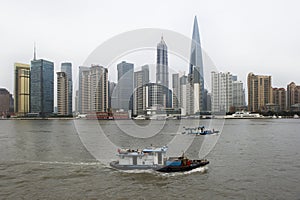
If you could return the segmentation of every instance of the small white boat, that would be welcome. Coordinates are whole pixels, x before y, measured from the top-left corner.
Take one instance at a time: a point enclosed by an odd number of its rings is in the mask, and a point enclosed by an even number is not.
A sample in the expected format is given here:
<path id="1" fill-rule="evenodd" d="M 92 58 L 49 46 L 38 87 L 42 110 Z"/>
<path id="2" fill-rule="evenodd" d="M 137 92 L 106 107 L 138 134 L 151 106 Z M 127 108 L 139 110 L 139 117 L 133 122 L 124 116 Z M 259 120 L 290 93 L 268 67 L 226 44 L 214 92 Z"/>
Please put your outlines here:
<path id="1" fill-rule="evenodd" d="M 138 115 L 138 116 L 133 119 L 135 120 L 145 120 L 147 118 L 143 115 Z"/>

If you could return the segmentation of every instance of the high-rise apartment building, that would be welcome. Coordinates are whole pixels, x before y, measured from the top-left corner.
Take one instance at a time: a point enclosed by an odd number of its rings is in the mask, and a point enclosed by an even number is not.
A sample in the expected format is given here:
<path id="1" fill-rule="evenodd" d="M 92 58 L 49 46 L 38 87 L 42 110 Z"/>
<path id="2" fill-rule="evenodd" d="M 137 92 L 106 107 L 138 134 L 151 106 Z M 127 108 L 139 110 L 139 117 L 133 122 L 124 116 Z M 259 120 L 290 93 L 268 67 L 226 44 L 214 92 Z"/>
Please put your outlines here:
<path id="1" fill-rule="evenodd" d="M 232 98 L 233 108 L 236 110 L 240 110 L 244 109 L 245 105 L 245 92 L 243 84 L 243 82 L 238 80 L 236 76 L 233 76 L 232 87 Z"/>
<path id="2" fill-rule="evenodd" d="M 24 116 L 28 113 L 30 112 L 30 66 L 29 64 L 15 63 L 14 66 L 14 71 L 15 75 L 14 80 L 14 111 L 17 116 Z"/>
<path id="3" fill-rule="evenodd" d="M 212 73 L 211 71 L 211 82 L 212 86 L 211 97 L 212 105 L 211 103 L 213 113 L 223 113 L 223 114 L 230 111 L 230 109 L 233 105 L 233 90 L 232 85 L 233 87 L 232 80 L 232 74 L 228 72 L 226 73 L 219 72 L 219 73 L 213 71 Z"/>
<path id="4" fill-rule="evenodd" d="M 300 104 L 300 86 L 295 84 L 296 83 L 292 82 L 291 83 L 287 85 L 287 109 L 288 111 L 292 111 L 294 110 L 293 107 L 298 107 L 295 105 Z"/>
<path id="5" fill-rule="evenodd" d="M 79 66 L 79 79 L 78 98 L 78 112 L 82 114 L 85 114 L 89 112 L 89 74 L 90 68 L 85 66 Z"/>
<path id="6" fill-rule="evenodd" d="M 73 89 L 72 72 L 72 63 L 66 62 L 61 64 L 61 72 L 65 72 L 68 82 L 68 92 L 67 90 L 68 96 L 68 100 L 67 104 L 68 108 L 68 112 L 67 115 L 71 115 L 72 113 L 73 107 L 72 109 L 73 103 Z"/>
<path id="7" fill-rule="evenodd" d="M 78 101 L 79 113 L 84 114 L 98 112 L 107 112 L 108 110 L 108 69 L 98 65 L 92 65 L 90 68 L 86 67 L 80 67 L 79 70 L 80 71 L 79 76 L 79 97 Z"/>
<path id="8" fill-rule="evenodd" d="M 249 73 L 247 78 L 248 92 L 248 109 L 251 113 L 252 112 L 266 111 L 266 105 L 272 103 L 272 91 L 271 80 L 271 76 L 261 75 L 256 75 L 252 73 Z"/>
<path id="9" fill-rule="evenodd" d="M 69 109 L 70 109 L 68 105 L 69 95 L 68 94 L 69 83 L 67 75 L 65 72 L 57 72 L 57 114 L 61 116 L 65 116 L 70 114 Z"/>
<path id="10" fill-rule="evenodd" d="M 188 100 L 189 94 L 188 96 L 188 91 L 187 91 L 190 85 L 189 85 L 188 81 L 188 77 L 185 75 L 184 75 L 179 78 L 180 86 L 179 103 L 180 101 L 179 105 L 180 103 L 181 113 L 182 115 L 186 115 L 187 113 L 188 104 Z"/>
<path id="11" fill-rule="evenodd" d="M 52 115 L 54 107 L 54 63 L 43 59 L 39 59 L 37 60 L 35 59 L 31 61 L 30 92 L 30 112 L 43 117 Z"/>
<path id="12" fill-rule="evenodd" d="M 277 111 L 285 111 L 286 109 L 286 92 L 285 88 L 272 88 L 273 91 L 272 92 L 273 98 L 272 96 L 273 102 L 273 104 L 277 107 Z"/>
<path id="13" fill-rule="evenodd" d="M 118 83 L 116 89 L 117 95 L 118 109 L 123 109 L 121 110 L 127 111 L 132 109 L 131 100 L 131 99 L 133 95 L 133 85 L 134 79 L 133 81 L 134 71 L 134 64 L 125 62 L 126 61 L 123 61 L 117 65 L 118 75 Z"/>

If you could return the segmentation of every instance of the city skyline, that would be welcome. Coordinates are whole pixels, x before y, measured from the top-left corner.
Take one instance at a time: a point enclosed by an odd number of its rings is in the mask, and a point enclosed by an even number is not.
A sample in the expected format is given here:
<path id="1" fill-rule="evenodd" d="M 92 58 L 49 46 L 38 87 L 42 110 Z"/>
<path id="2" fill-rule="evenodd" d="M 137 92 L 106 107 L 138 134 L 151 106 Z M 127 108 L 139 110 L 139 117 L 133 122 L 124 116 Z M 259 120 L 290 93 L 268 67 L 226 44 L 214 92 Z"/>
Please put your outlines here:
<path id="1" fill-rule="evenodd" d="M 300 18 L 296 8 L 300 6 L 297 1 L 282 1 L 246 2 L 239 4 L 232 0 L 227 2 L 217 1 L 211 3 L 203 1 L 193 1 L 188 4 L 178 3 L 168 10 L 168 16 L 164 12 L 171 2 L 160 2 L 159 8 L 155 2 L 147 3 L 147 7 L 155 13 L 155 15 L 141 15 L 144 4 L 135 1 L 135 5 L 132 9 L 126 2 L 119 2 L 117 9 L 126 8 L 130 11 L 128 15 L 120 17 L 118 12 L 111 13 L 107 12 L 115 3 L 106 2 L 100 6 L 92 1 L 88 4 L 80 1 L 70 5 L 68 1 L 63 1 L 59 3 L 47 2 L 24 2 L 10 1 L 2 4 L 4 9 L 0 16 L 9 19 L 3 22 L 3 30 L 0 39 L 4 47 L 1 51 L 0 70 L 0 87 L 4 87 L 13 93 L 13 66 L 14 62 L 28 63 L 32 57 L 32 47 L 35 40 L 37 44 L 38 57 L 53 61 L 55 67 L 54 71 L 58 71 L 61 62 L 72 61 L 74 67 L 73 74 L 78 74 L 78 68 L 91 51 L 100 44 L 115 35 L 130 30 L 147 27 L 163 28 L 175 31 L 190 37 L 191 33 L 191 20 L 196 14 L 201 28 L 202 45 L 204 49 L 214 61 L 219 71 L 230 71 L 238 75 L 245 84 L 248 72 L 272 75 L 274 87 L 285 87 L 290 81 L 300 82 L 297 78 L 300 62 L 296 54 L 299 50 L 299 36 L 300 31 L 297 25 Z M 34 31 L 34 26 L 41 26 L 46 23 L 50 29 L 46 32 Z M 28 15 L 24 16 L 19 11 L 26 9 Z M 97 8 L 103 9 L 103 12 L 92 12 Z M 20 28 L 22 28 L 22 37 L 18 37 Z M 287 73 L 279 72 L 283 66 Z M 45 6 L 46 4 L 48 9 L 38 9 Z M 98 30 L 107 30 L 100 34 Z M 139 66 L 146 63 L 134 63 Z M 169 63 L 176 65 L 171 59 Z M 58 12 L 65 7 L 64 12 Z M 56 12 L 55 16 L 49 13 Z M 135 16 L 139 14 L 139 20 Z M 64 31 L 56 31 L 60 28 Z"/>

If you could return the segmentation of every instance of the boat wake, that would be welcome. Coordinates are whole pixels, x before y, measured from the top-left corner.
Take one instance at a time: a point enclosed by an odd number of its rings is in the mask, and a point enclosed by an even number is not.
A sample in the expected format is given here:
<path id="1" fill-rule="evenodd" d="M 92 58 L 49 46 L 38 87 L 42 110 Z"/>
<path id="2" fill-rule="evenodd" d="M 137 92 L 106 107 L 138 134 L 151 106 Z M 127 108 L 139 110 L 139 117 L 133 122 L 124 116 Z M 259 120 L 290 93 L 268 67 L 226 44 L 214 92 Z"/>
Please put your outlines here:
<path id="1" fill-rule="evenodd" d="M 161 176 L 168 177 L 180 176 L 187 175 L 196 173 L 200 173 L 203 174 L 207 173 L 208 169 L 208 167 L 207 166 L 201 167 L 193 169 L 189 171 L 181 172 L 165 173 L 156 172 L 159 173 Z"/>
<path id="2" fill-rule="evenodd" d="M 34 163 L 41 164 L 58 165 L 68 165 L 85 166 L 105 166 L 100 162 L 72 162 L 56 161 L 23 161 L 25 162 Z"/>
<path id="3" fill-rule="evenodd" d="M 167 177 L 171 177 L 178 176 L 187 175 L 195 173 L 200 173 L 202 174 L 207 173 L 208 169 L 208 167 L 206 166 L 197 168 L 194 169 L 189 171 L 181 172 L 177 172 L 165 173 L 156 171 L 151 169 L 143 170 L 135 169 L 137 170 L 117 170 L 118 173 L 135 174 L 153 174 L 158 176 Z"/>

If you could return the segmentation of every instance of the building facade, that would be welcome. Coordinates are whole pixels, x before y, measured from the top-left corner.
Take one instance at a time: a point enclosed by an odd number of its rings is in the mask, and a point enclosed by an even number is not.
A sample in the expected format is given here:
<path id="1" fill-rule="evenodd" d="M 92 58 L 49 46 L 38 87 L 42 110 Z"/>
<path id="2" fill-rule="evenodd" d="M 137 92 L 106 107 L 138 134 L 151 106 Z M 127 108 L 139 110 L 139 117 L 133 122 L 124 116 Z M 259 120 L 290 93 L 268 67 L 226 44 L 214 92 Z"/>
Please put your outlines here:
<path id="1" fill-rule="evenodd" d="M 70 109 L 69 104 L 69 82 L 67 74 L 64 72 L 57 72 L 57 113 L 59 116 L 63 116 L 70 115 L 71 112 L 68 110 Z"/>
<path id="2" fill-rule="evenodd" d="M 235 77 L 232 82 L 232 91 L 233 101 L 232 99 L 233 107 L 234 111 L 239 110 L 243 110 L 245 106 L 245 92 L 243 84 L 243 82 L 238 80 Z"/>
<path id="3" fill-rule="evenodd" d="M 143 70 L 135 72 L 134 73 L 134 87 L 133 106 L 133 115 L 142 115 L 146 109 L 147 105 L 145 101 L 147 100 L 145 95 L 146 87 L 143 86 L 146 84 L 145 79 L 146 78 Z"/>
<path id="4" fill-rule="evenodd" d="M 248 94 L 248 111 L 253 112 L 267 111 L 266 106 L 266 105 L 272 103 L 272 91 L 271 80 L 271 76 L 261 75 L 256 75 L 252 73 L 249 73 L 247 78 Z"/>
<path id="5" fill-rule="evenodd" d="M 179 108 L 181 107 L 180 102 L 180 80 L 179 75 L 177 72 L 176 74 L 172 74 L 172 87 L 173 91 L 172 96 L 172 108 Z"/>
<path id="6" fill-rule="evenodd" d="M 65 72 L 68 82 L 68 92 L 67 90 L 68 96 L 68 100 L 67 104 L 68 108 L 68 112 L 67 115 L 71 115 L 73 110 L 73 89 L 72 72 L 72 63 L 68 62 L 66 62 L 61 64 L 61 72 Z"/>
<path id="7" fill-rule="evenodd" d="M 0 88 L 0 115 L 1 117 L 5 117 L 9 115 L 10 113 L 10 99 L 11 95 L 8 90 L 4 88 Z"/>
<path id="8" fill-rule="evenodd" d="M 92 65 L 90 68 L 86 67 L 81 67 L 79 71 L 80 71 L 79 76 L 79 90 L 78 101 L 79 113 L 84 114 L 92 113 L 97 112 L 108 112 L 108 70 L 102 66 L 96 65 Z"/>
<path id="9" fill-rule="evenodd" d="M 118 83 L 116 88 L 117 96 L 117 101 L 118 103 L 117 108 L 122 110 L 127 111 L 132 109 L 131 100 L 133 95 L 134 85 L 133 87 L 134 77 L 134 64 L 125 62 L 126 61 L 123 61 L 117 65 L 118 75 Z"/>
<path id="10" fill-rule="evenodd" d="M 89 74 L 90 68 L 85 66 L 79 66 L 79 79 L 78 98 L 78 112 L 81 114 L 85 114 L 89 112 Z"/>
<path id="11" fill-rule="evenodd" d="M 30 89 L 30 112 L 42 117 L 44 117 L 49 116 L 53 114 L 54 104 L 54 63 L 43 59 L 39 59 L 37 60 L 35 59 L 31 61 L 31 66 Z"/>
<path id="12" fill-rule="evenodd" d="M 194 114 L 197 112 L 203 111 L 207 109 L 205 104 L 204 93 L 204 75 L 203 68 L 202 51 L 201 47 L 199 30 L 198 25 L 197 18 L 195 15 L 194 22 L 193 31 L 191 45 L 190 59 L 189 68 L 189 77 L 188 79 L 190 84 L 189 95 L 189 106 L 188 114 Z"/>
<path id="13" fill-rule="evenodd" d="M 286 109 L 286 92 L 285 88 L 272 88 L 273 101 L 272 101 L 274 105 L 278 108 L 277 112 L 285 111 Z"/>
<path id="14" fill-rule="evenodd" d="M 15 63 L 14 66 L 14 111 L 16 116 L 24 116 L 28 113 L 30 112 L 30 66 L 29 64 Z"/>
<path id="15" fill-rule="evenodd" d="M 167 108 L 171 108 L 172 106 L 172 96 L 169 95 L 169 79 L 168 60 L 168 49 L 162 35 L 161 40 L 157 45 L 157 53 L 156 72 L 156 84 L 157 84 L 161 85 L 163 90 L 162 92 L 163 98 L 163 103 L 164 101 L 163 107 Z"/>
<path id="16" fill-rule="evenodd" d="M 212 86 L 211 97 L 212 105 L 211 103 L 213 113 L 220 113 L 225 114 L 225 113 L 230 111 L 230 109 L 233 105 L 233 90 L 232 85 L 233 87 L 232 78 L 232 74 L 228 72 L 226 73 L 220 72 L 218 73 L 213 71 L 212 73 L 211 71 L 211 82 Z"/>
<path id="17" fill-rule="evenodd" d="M 294 111 L 294 109 L 293 109 L 296 105 L 300 103 L 300 86 L 295 84 L 296 83 L 292 82 L 291 83 L 287 85 L 287 110 L 290 111 Z"/>

